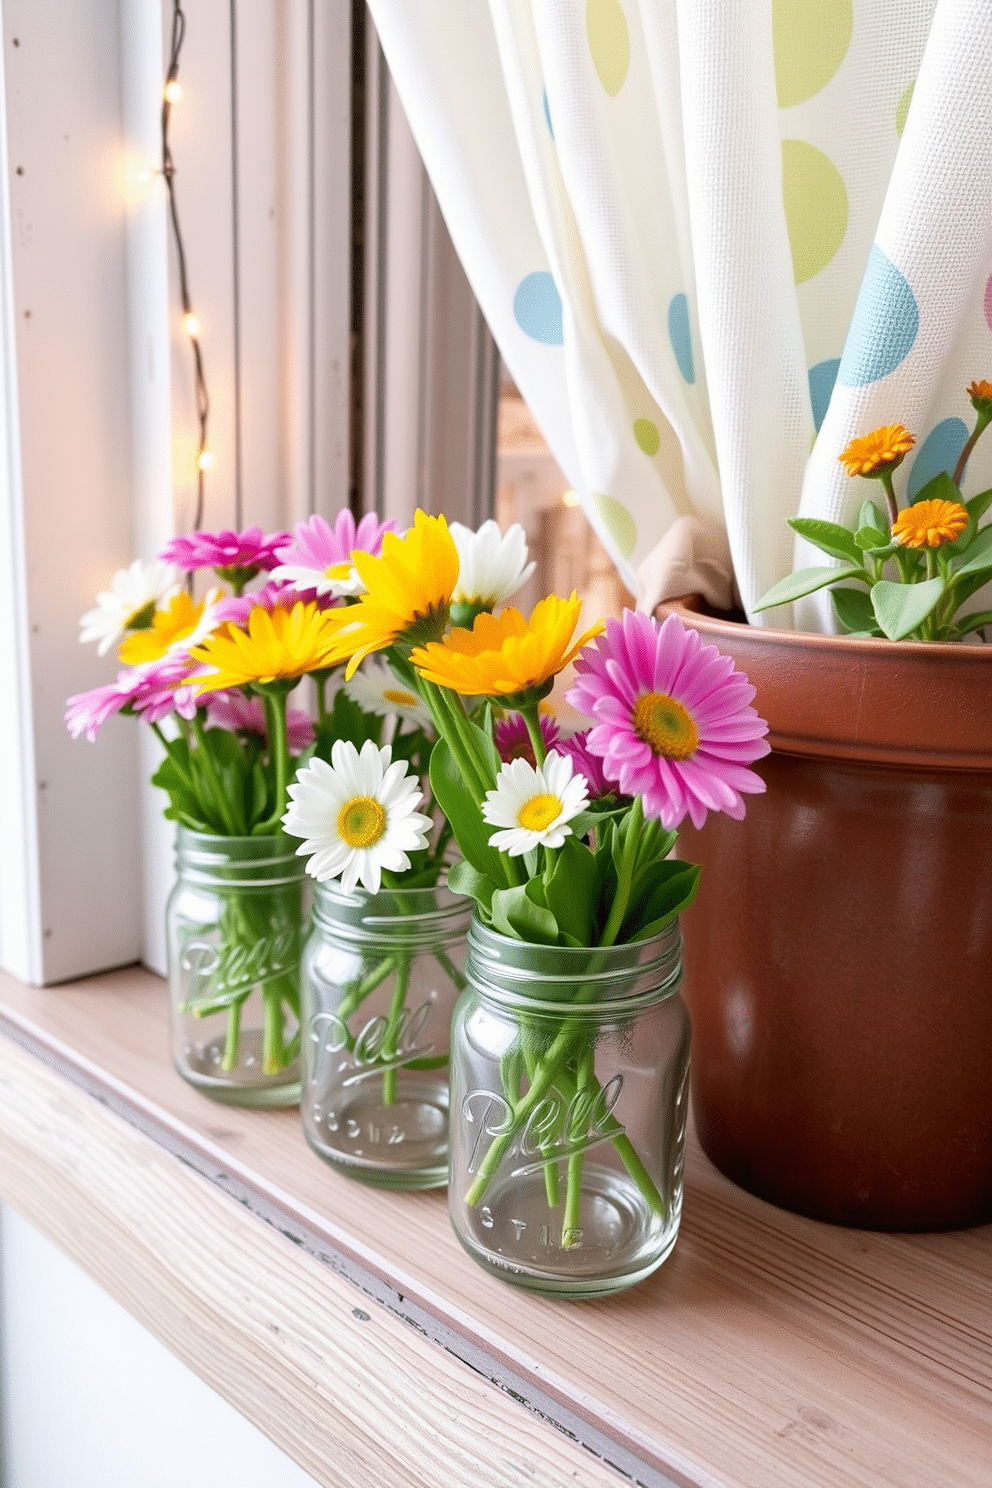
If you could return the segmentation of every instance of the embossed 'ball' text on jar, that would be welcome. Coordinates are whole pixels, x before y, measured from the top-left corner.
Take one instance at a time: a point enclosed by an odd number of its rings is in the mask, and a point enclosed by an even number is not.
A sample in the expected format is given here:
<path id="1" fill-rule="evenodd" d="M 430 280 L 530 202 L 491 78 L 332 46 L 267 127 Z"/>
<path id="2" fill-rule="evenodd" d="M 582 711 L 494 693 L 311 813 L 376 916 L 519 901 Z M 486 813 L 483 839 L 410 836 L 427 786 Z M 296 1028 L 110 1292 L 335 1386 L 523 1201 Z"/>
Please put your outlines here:
<path id="1" fill-rule="evenodd" d="M 468 988 L 457 1006 L 452 1026 L 450 1215 L 457 1236 L 476 1262 L 508 1282 L 549 1295 L 588 1297 L 607 1295 L 643 1280 L 666 1259 L 677 1239 L 681 1208 L 690 1042 L 689 1018 L 679 993 L 681 940 L 677 921 L 649 941 L 606 948 L 557 948 L 524 943 L 494 932 L 475 919 L 469 932 Z"/>
<path id="2" fill-rule="evenodd" d="M 284 1106 L 297 1104 L 300 1095 L 299 966 L 306 928 L 309 891 L 303 860 L 296 855 L 297 843 L 281 834 L 231 838 L 179 828 L 177 835 L 177 878 L 166 911 L 172 1054 L 177 1069 L 188 1082 L 216 1100 L 244 1106 Z"/>
<path id="3" fill-rule="evenodd" d="M 301 981 L 304 1077 L 301 1113 L 306 1139 L 320 1156 L 353 1178 L 381 1188 L 420 1189 L 445 1185 L 448 1175 L 448 1061 L 451 1013 L 465 981 L 463 971 L 471 903 L 443 887 L 344 892 L 336 881 L 316 884 L 312 930 L 304 954 Z"/>

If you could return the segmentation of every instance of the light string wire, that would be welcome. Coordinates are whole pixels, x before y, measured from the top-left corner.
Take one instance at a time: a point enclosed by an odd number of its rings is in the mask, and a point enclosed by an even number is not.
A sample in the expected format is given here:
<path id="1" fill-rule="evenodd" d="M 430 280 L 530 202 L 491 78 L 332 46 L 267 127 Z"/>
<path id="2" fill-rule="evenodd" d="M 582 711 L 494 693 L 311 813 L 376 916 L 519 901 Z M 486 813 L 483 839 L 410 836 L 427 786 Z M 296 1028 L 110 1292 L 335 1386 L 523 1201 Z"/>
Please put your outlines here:
<path id="1" fill-rule="evenodd" d="M 170 217 L 175 245 L 184 328 L 190 340 L 194 360 L 196 405 L 199 431 L 197 458 L 197 497 L 193 530 L 199 530 L 203 522 L 205 473 L 214 462 L 207 445 L 210 403 L 199 336 L 200 326 L 193 309 L 189 286 L 186 253 L 180 223 L 175 190 L 175 168 L 169 141 L 169 128 L 173 104 L 181 98 L 182 91 L 178 81 L 179 59 L 186 31 L 186 18 L 179 0 L 173 0 L 169 63 L 163 90 L 161 117 L 162 161 L 161 170 L 168 194 Z"/>

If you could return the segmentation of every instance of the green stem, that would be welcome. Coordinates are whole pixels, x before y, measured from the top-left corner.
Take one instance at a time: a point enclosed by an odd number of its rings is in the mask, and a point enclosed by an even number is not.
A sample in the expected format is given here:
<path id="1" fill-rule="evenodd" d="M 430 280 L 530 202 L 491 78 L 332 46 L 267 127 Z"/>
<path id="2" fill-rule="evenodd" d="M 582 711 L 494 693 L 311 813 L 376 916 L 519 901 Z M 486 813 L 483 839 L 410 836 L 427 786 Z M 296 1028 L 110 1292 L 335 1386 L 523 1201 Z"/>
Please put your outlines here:
<path id="1" fill-rule="evenodd" d="M 277 987 L 270 983 L 262 988 L 264 1012 L 263 1039 L 263 1074 L 274 1075 L 284 1068 L 287 1062 L 283 1034 L 283 1023 L 282 1000 Z"/>
<path id="2" fill-rule="evenodd" d="M 886 469 L 880 472 L 879 479 L 885 493 L 890 527 L 897 521 L 899 513 L 893 486 L 891 471 Z"/>
<path id="3" fill-rule="evenodd" d="M 627 912 L 633 880 L 633 870 L 637 859 L 644 819 L 641 797 L 636 795 L 626 821 L 626 827 L 618 873 L 617 888 L 606 925 L 599 941 L 600 946 L 613 946 Z"/>
<path id="4" fill-rule="evenodd" d="M 992 415 L 985 413 L 979 413 L 976 422 L 975 428 L 963 447 L 952 477 L 954 484 L 960 488 L 970 456 L 979 438 L 992 419 Z"/>
<path id="5" fill-rule="evenodd" d="M 567 1248 L 572 1242 L 571 1237 L 580 1227 L 583 1157 L 581 1152 L 568 1157 L 567 1165 L 565 1208 L 562 1225 L 562 1245 Z M 576 1092 L 588 1089 L 592 1078 L 593 1050 L 589 1047 L 579 1056 L 577 1064 Z M 575 1140 L 575 1136 L 569 1132 L 565 1132 L 566 1141 Z"/>
<path id="6" fill-rule="evenodd" d="M 401 955 L 396 974 L 396 984 L 388 1015 L 387 1028 L 382 1047 L 382 1057 L 386 1059 L 398 1057 L 398 1035 L 399 1021 L 405 1005 L 411 964 L 409 955 Z M 396 1098 L 397 1071 L 395 1067 L 383 1071 L 382 1100 L 384 1107 L 393 1106 Z"/>
<path id="7" fill-rule="evenodd" d="M 269 742 L 269 752 L 274 771 L 275 806 L 272 815 L 254 829 L 256 836 L 277 830 L 287 809 L 290 767 L 286 707 L 287 692 L 284 686 L 260 689 L 266 714 Z"/>
<path id="8" fill-rule="evenodd" d="M 231 1004 L 228 1010 L 227 1028 L 224 1055 L 222 1061 L 222 1068 L 226 1073 L 234 1070 L 237 1064 L 238 1051 L 239 1047 L 242 1003 L 239 1001 Z"/>
<path id="9" fill-rule="evenodd" d="M 536 764 L 540 768 L 545 762 L 547 755 L 547 751 L 539 720 L 538 703 L 525 708 L 520 709 L 520 715 L 524 720 L 534 752 Z"/>

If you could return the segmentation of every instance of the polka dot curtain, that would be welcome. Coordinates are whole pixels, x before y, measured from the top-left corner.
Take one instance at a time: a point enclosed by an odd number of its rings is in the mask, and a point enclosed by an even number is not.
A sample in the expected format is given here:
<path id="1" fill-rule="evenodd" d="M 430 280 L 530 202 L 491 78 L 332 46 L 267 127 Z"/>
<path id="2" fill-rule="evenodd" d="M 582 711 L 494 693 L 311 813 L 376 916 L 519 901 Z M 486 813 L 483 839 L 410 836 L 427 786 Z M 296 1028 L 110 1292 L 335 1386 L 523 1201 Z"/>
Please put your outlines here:
<path id="1" fill-rule="evenodd" d="M 728 554 L 745 608 L 793 567 L 824 560 L 794 540 L 785 520 L 798 512 L 844 521 L 858 509 L 867 487 L 845 476 L 836 458 L 851 437 L 899 421 L 917 433 L 917 447 L 898 473 L 911 495 L 940 469 L 952 470 L 972 417 L 965 386 L 992 375 L 992 13 L 988 0 L 369 0 L 383 47 L 454 242 L 506 363 L 628 586 L 649 606 L 679 581 L 656 558 L 679 532 L 704 534 L 703 550 Z M 830 627 L 829 605 L 810 600 L 795 608 L 802 628 Z M 992 483 L 987 442 L 971 461 L 966 490 Z M 790 624 L 784 609 L 754 623 Z"/>

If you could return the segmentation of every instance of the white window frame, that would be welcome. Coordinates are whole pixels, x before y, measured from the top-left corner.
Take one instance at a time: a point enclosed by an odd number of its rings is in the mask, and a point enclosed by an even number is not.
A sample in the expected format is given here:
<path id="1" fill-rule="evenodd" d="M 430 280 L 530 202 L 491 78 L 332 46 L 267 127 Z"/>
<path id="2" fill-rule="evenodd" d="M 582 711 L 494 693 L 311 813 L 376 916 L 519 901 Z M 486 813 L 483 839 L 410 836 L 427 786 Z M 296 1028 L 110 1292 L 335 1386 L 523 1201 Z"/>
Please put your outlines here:
<path id="1" fill-rule="evenodd" d="M 0 70 L 0 496 L 0 682 L 12 707 L 0 743 L 0 966 L 26 982 L 48 985 L 140 959 L 164 972 L 164 903 L 172 877 L 171 826 L 162 816 L 163 797 L 148 784 L 158 747 L 149 731 L 126 719 L 110 720 L 95 745 L 69 739 L 63 720 L 65 698 L 114 678 L 114 665 L 77 642 L 79 617 L 119 567 L 154 554 L 174 531 L 188 530 L 195 507 L 196 422 L 189 347 L 182 328 L 160 162 L 160 107 L 173 0 L 2 0 L 3 55 Z M 207 477 L 204 526 L 289 526 L 316 511 L 331 517 L 353 497 L 352 422 L 352 0 L 185 0 L 188 25 L 179 66 L 184 95 L 169 126 L 179 208 L 211 399 L 210 446 L 217 462 Z M 492 509 L 498 363 L 492 341 L 454 255 L 368 21 L 358 32 L 367 55 L 362 484 L 365 504 L 406 523 L 416 504 L 476 523 Z"/>

